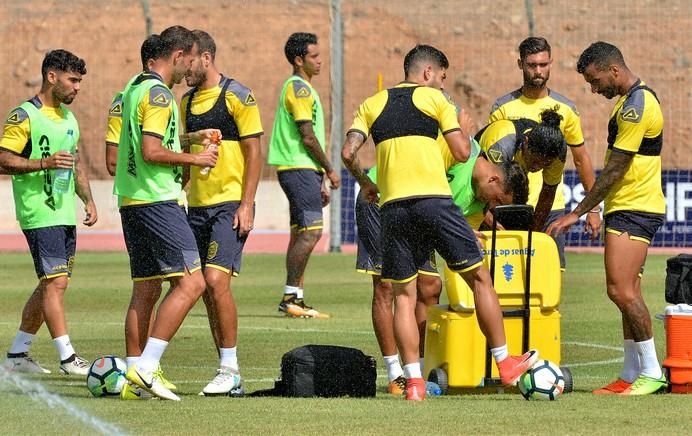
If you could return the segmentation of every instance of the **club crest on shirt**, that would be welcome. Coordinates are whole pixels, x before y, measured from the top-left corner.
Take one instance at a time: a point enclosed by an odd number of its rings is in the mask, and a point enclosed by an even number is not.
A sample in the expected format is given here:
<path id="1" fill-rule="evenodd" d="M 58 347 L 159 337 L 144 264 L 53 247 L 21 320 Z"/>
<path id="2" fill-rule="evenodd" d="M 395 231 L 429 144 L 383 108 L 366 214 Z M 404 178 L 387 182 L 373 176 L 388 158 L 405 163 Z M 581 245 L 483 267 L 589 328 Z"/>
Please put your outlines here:
<path id="1" fill-rule="evenodd" d="M 298 80 L 297 80 L 293 82 L 293 86 L 295 95 L 298 98 L 305 98 L 310 96 L 311 92 L 308 86 L 304 83 Z"/>
<path id="2" fill-rule="evenodd" d="M 501 163 L 503 160 L 502 154 L 500 151 L 491 149 L 489 150 L 488 150 L 487 154 L 490 160 L 494 163 Z"/>

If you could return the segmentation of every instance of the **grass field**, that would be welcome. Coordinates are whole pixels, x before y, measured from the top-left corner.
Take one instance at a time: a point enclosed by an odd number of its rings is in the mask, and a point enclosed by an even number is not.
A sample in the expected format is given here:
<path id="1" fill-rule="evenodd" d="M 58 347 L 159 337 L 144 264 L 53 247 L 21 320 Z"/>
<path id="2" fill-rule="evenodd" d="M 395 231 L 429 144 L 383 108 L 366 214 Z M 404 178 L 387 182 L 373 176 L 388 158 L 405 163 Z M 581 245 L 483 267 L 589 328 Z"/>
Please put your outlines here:
<path id="1" fill-rule="evenodd" d="M 286 351 L 309 342 L 357 347 L 378 358 L 378 397 L 367 399 L 204 398 L 196 395 L 214 374 L 217 363 L 202 302 L 194 308 L 169 347 L 162 361 L 167 377 L 179 386 L 182 402 L 130 401 L 91 398 L 82 379 L 57 375 L 58 365 L 55 349 L 45 328 L 41 329 L 31 353 L 54 374 L 30 378 L 75 407 L 130 434 L 524 434 L 686 433 L 682 422 L 692 408 L 692 396 L 668 394 L 637 398 L 595 397 L 589 392 L 619 374 L 621 353 L 615 350 L 621 345 L 619 314 L 605 296 L 602 257 L 594 254 L 570 254 L 562 288 L 562 366 L 571 366 L 576 390 L 554 402 L 527 402 L 517 394 L 465 395 L 434 397 L 415 405 L 384 393 L 386 377 L 371 326 L 369 278 L 353 272 L 354 256 L 338 254 L 313 257 L 306 279 L 308 302 L 333 315 L 331 320 L 285 319 L 276 313 L 284 275 L 283 255 L 245 255 L 242 275 L 233 282 L 239 309 L 239 359 L 247 391 L 271 387 L 279 372 L 280 358 Z M 71 338 L 78 352 L 89 359 L 105 354 L 124 355 L 123 320 L 130 293 L 127 258 L 124 253 L 102 254 L 82 253 L 78 257 L 66 302 Z M 0 434 L 42 434 L 91 433 L 98 431 L 58 405 L 45 403 L 32 389 L 32 396 L 0 379 Z M 36 281 L 29 254 L 4 254 L 0 256 L 0 290 L 3 302 L 0 308 L 0 351 L 5 352 L 14 337 L 23 305 Z M 663 292 L 666 256 L 650 256 L 644 280 L 646 298 L 653 315 L 665 307 Z M 662 322 L 653 320 L 660 360 L 666 355 Z"/>

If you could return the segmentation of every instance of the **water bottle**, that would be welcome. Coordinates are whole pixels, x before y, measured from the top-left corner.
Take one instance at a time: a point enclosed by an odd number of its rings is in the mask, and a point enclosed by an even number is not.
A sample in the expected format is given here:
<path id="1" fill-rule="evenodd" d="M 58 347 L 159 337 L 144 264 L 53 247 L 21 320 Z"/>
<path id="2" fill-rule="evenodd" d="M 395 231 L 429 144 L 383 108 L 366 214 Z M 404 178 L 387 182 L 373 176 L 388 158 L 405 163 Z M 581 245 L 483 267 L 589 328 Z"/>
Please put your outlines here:
<path id="1" fill-rule="evenodd" d="M 431 396 L 438 396 L 442 395 L 442 390 L 440 386 L 436 383 L 431 381 L 426 381 L 426 395 Z"/>
<path id="2" fill-rule="evenodd" d="M 218 133 L 214 132 L 212 135 L 211 140 L 211 144 L 207 148 L 213 151 L 218 149 L 218 145 L 220 141 L 220 136 Z M 200 175 L 205 176 L 208 174 L 211 169 L 211 167 L 205 167 L 200 170 Z"/>
<path id="3" fill-rule="evenodd" d="M 59 194 L 63 194 L 68 192 L 73 175 L 73 168 L 59 168 L 54 170 L 53 177 L 53 192 Z M 73 135 L 73 131 L 69 130 L 63 145 L 60 149 L 68 151 L 74 155 L 75 147 L 75 141 Z"/>
<path id="4" fill-rule="evenodd" d="M 211 168 L 212 167 L 205 167 L 200 170 L 200 175 L 205 176 L 210 172 Z M 211 150 L 216 150 L 218 147 L 219 146 L 215 143 L 213 143 L 208 146 L 208 148 Z"/>

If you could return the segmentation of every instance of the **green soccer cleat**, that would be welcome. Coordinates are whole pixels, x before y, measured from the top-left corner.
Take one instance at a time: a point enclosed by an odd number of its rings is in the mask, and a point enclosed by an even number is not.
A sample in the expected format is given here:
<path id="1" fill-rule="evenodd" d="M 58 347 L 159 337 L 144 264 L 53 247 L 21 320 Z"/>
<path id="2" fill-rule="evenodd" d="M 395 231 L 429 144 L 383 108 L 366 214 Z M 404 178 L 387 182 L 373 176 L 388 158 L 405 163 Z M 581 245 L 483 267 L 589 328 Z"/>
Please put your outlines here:
<path id="1" fill-rule="evenodd" d="M 154 372 L 141 372 L 136 364 L 129 368 L 126 374 L 126 378 L 132 383 L 141 388 L 147 391 L 158 398 L 175 401 L 180 401 L 180 398 L 174 393 L 163 385 L 159 378 L 154 376 Z"/>
<path id="2" fill-rule="evenodd" d="M 667 388 L 668 384 L 664 374 L 658 379 L 642 375 L 640 375 L 632 384 L 629 388 L 625 389 L 620 395 L 648 395 L 663 391 Z"/>
<path id="3" fill-rule="evenodd" d="M 175 391 L 177 390 L 177 386 L 171 382 L 169 381 L 164 377 L 162 369 L 160 365 L 159 365 L 157 369 L 154 371 L 153 375 L 159 379 L 162 385 L 171 391 Z"/>

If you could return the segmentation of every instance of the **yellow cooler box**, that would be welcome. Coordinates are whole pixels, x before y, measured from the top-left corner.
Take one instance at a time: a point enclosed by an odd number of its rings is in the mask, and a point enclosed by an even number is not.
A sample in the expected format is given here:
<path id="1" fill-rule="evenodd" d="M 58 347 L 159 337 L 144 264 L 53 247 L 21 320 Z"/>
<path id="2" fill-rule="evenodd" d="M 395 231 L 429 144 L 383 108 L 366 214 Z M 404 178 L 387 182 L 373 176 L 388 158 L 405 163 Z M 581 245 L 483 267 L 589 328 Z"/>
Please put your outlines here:
<path id="1" fill-rule="evenodd" d="M 532 233 L 528 312 L 524 304 L 527 272 L 528 231 L 497 231 L 496 236 L 496 246 L 493 254 L 491 247 L 491 232 L 485 232 L 488 237 L 483 251 L 485 264 L 490 270 L 492 258 L 495 263 L 494 285 L 503 311 L 505 330 L 510 355 L 522 354 L 524 346 L 528 349 L 537 348 L 541 358 L 560 364 L 560 315 L 558 311 L 561 288 L 561 274 L 557 249 L 554 240 L 544 233 Z M 428 309 L 425 345 L 424 377 L 437 381 L 443 388 L 470 388 L 500 385 L 497 369 L 487 350 L 486 340 L 479 328 L 474 304 L 473 293 L 460 276 L 445 267 L 444 278 L 450 306 L 441 305 L 433 306 Z"/>

